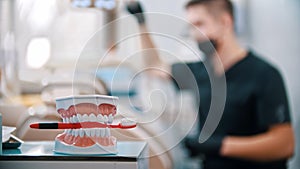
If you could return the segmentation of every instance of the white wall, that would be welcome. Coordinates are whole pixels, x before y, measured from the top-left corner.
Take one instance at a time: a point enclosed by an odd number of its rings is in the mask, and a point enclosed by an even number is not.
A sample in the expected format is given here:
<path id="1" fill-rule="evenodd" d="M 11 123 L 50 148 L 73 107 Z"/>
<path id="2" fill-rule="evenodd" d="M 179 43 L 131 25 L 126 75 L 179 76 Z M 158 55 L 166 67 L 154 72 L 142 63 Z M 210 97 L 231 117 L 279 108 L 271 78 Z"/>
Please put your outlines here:
<path id="1" fill-rule="evenodd" d="M 299 76 L 300 54 L 300 1 L 296 0 L 248 0 L 249 10 L 250 27 L 249 38 L 249 42 L 252 49 L 253 49 L 279 67 L 284 77 L 288 91 L 294 124 L 296 131 L 298 145 L 297 146 L 296 155 L 291 162 L 290 168 L 295 169 L 300 167 L 300 149 L 299 145 L 300 139 L 300 90 L 299 86 L 300 80 Z"/>
<path id="2" fill-rule="evenodd" d="M 152 37 L 155 43 L 160 50 L 166 50 L 171 53 L 167 54 L 165 52 L 161 52 L 160 55 L 164 61 L 172 63 L 179 60 L 189 61 L 199 59 L 198 57 L 195 57 L 194 53 L 193 53 L 185 47 L 182 46 L 179 41 L 174 38 L 178 38 L 189 45 L 193 47 L 196 52 L 199 52 L 194 43 L 191 39 L 187 39 L 183 37 L 183 34 L 188 33 L 188 22 L 186 21 L 185 10 L 184 6 L 187 0 L 163 0 L 165 1 L 159 0 L 141 0 L 145 9 L 145 11 L 151 13 L 146 16 L 147 20 L 148 19 L 147 23 L 150 31 L 153 32 L 157 32 L 168 35 L 169 37 L 157 36 L 153 35 Z M 156 14 L 150 14 L 152 13 L 158 13 Z"/>

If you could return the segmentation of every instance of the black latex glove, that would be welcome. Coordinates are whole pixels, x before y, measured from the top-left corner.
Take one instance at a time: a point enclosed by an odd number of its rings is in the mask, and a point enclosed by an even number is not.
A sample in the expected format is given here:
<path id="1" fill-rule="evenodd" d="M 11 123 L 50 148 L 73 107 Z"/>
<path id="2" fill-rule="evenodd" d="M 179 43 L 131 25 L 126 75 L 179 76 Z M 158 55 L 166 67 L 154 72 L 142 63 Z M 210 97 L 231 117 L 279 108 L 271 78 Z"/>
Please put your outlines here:
<path id="1" fill-rule="evenodd" d="M 128 2 L 127 4 L 127 8 L 128 12 L 136 17 L 139 24 L 144 24 L 145 22 L 145 18 L 143 13 L 143 9 L 141 5 L 138 1 L 133 1 L 135 2 Z"/>
<path id="2" fill-rule="evenodd" d="M 188 149 L 190 157 L 196 156 L 200 154 L 211 155 L 219 155 L 222 144 L 223 136 L 211 136 L 208 140 L 203 143 L 199 143 L 198 138 L 192 137 L 188 137 L 184 139 L 184 146 Z"/>

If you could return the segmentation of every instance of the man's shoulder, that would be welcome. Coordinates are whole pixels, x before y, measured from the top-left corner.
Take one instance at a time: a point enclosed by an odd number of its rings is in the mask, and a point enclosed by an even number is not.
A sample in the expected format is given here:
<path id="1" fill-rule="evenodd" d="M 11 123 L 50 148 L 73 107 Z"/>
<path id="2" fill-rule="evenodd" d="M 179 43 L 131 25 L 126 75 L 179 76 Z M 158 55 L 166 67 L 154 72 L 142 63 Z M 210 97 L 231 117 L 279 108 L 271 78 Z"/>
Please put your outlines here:
<path id="1" fill-rule="evenodd" d="M 266 77 L 272 75 L 277 75 L 281 76 L 279 71 L 278 68 L 269 61 L 257 54 L 251 51 L 250 50 L 248 54 L 250 65 L 249 63 L 249 67 L 255 71 L 262 76 Z"/>

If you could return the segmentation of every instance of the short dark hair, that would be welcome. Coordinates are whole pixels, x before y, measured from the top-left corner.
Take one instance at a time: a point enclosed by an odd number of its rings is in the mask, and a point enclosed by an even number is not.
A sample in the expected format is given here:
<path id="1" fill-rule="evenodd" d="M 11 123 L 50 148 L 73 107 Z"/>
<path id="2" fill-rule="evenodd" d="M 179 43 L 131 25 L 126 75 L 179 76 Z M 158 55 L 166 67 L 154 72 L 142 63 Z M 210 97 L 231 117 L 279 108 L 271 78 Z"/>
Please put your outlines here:
<path id="1" fill-rule="evenodd" d="M 232 18 L 233 21 L 234 19 L 234 10 L 233 3 L 229 0 L 190 0 L 185 6 L 186 10 L 187 9 L 195 5 L 204 5 L 209 8 L 209 12 L 216 14 L 217 12 L 224 11 L 228 13 Z"/>

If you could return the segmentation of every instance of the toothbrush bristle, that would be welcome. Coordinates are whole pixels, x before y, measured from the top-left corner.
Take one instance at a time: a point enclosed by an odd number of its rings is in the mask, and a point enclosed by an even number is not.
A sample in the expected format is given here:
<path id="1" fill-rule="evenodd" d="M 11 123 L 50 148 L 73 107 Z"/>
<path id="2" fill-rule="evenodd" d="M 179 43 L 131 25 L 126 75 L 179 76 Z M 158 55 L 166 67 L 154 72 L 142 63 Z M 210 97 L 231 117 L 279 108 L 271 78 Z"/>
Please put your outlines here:
<path id="1" fill-rule="evenodd" d="M 132 120 L 128 119 L 125 119 L 125 118 L 121 120 L 121 125 L 124 126 L 132 126 L 136 125 L 136 122 Z"/>

